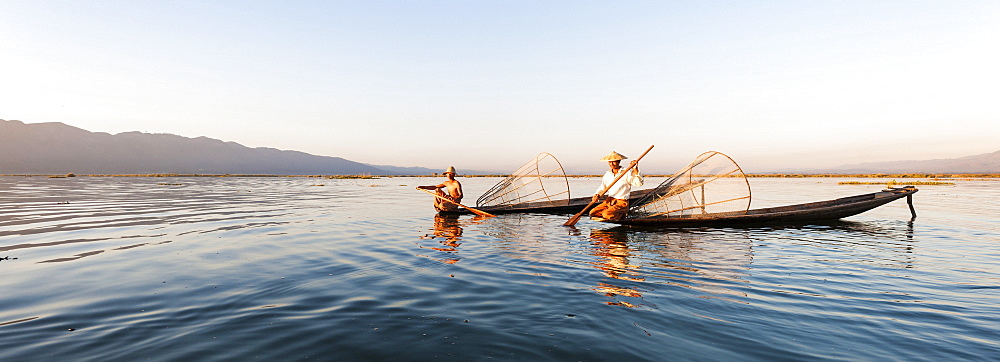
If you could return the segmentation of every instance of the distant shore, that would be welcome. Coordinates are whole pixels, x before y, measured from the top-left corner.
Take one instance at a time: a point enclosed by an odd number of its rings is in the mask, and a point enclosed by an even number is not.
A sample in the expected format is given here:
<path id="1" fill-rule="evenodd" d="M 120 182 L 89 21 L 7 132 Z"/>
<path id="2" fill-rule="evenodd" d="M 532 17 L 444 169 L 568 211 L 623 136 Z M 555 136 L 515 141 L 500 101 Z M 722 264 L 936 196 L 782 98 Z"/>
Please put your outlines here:
<path id="1" fill-rule="evenodd" d="M 60 178 L 85 177 L 155 177 L 159 178 L 168 177 L 275 177 L 298 178 L 356 179 L 394 178 L 403 177 L 444 177 L 436 174 L 428 175 L 282 175 L 260 174 L 84 174 L 78 175 L 70 173 L 68 174 L 0 174 L 4 177 L 37 177 Z M 919 173 L 905 173 L 901 174 L 887 173 L 859 174 L 827 174 L 746 174 L 750 178 L 916 178 L 964 180 L 981 179 L 995 179 L 1000 180 L 1000 173 L 971 174 L 941 174 Z M 510 175 L 460 175 L 457 177 L 506 177 Z M 566 177 L 578 178 L 601 177 L 601 175 L 568 175 Z M 644 177 L 672 177 L 668 174 L 649 174 Z"/>

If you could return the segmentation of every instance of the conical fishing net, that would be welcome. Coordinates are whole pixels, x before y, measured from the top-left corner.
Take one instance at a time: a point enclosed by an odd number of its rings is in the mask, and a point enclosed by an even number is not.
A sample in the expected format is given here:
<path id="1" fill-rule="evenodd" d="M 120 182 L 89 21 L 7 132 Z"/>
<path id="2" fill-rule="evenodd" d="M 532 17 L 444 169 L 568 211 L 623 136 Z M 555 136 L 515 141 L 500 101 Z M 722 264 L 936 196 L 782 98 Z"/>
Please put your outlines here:
<path id="1" fill-rule="evenodd" d="M 520 167 L 509 176 L 499 182 L 477 199 L 476 207 L 521 207 L 527 205 L 566 204 L 569 198 L 569 182 L 561 165 L 555 157 L 548 153 L 542 153 Z"/>
<path id="2" fill-rule="evenodd" d="M 633 203 L 629 210 L 628 219 L 646 218 L 691 217 L 689 218 L 745 214 L 749 208 L 751 199 L 750 187 L 745 175 L 741 169 L 730 157 L 718 152 L 711 151 L 701 154 L 691 163 L 660 184 L 649 194 Z"/>

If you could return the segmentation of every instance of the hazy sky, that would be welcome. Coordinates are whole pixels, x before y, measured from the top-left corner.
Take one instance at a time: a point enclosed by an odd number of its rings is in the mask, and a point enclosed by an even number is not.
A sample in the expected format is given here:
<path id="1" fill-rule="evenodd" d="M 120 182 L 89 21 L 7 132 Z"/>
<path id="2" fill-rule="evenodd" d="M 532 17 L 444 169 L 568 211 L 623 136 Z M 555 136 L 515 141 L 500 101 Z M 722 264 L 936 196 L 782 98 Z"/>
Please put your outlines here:
<path id="1" fill-rule="evenodd" d="M 961 157 L 1000 150 L 1000 1 L 245 1 L 90 1 L 0 0 L 0 118 L 30 123 L 62 122 L 92 131 L 115 133 L 137 131 L 217 138 L 250 146 L 296 150 L 368 163 L 509 172 L 539 152 L 552 152 L 570 172 L 598 172 L 607 166 L 598 159 L 612 150 L 634 157 L 651 144 L 657 145 L 644 161 L 644 172 L 672 172 L 706 150 L 727 152 L 749 172 L 873 161 Z"/>

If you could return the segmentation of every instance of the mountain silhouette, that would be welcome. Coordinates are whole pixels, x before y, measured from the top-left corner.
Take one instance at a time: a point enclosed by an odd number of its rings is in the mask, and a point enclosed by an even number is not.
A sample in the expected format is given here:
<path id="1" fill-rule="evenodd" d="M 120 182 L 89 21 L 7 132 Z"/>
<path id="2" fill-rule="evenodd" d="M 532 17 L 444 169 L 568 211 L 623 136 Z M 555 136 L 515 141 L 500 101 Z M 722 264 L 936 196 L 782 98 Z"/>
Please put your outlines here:
<path id="1" fill-rule="evenodd" d="M 318 156 L 296 151 L 289 151 L 270 148 L 250 148 L 236 143 L 203 137 L 191 138 L 168 134 L 155 134 L 132 132 L 115 134 L 92 132 L 57 122 L 28 124 L 18 121 L 0 120 L 0 174 L 62 174 L 66 173 L 89 174 L 259 174 L 282 175 L 396 175 L 400 173 L 385 170 L 337 157 Z"/>
<path id="2" fill-rule="evenodd" d="M 973 174 L 982 173 L 1000 173 L 1000 151 L 995 152 L 950 159 L 917 160 L 899 161 L 877 162 L 844 165 L 836 167 L 832 171 L 838 173 L 947 173 L 958 174 L 969 173 Z"/>
<path id="3" fill-rule="evenodd" d="M 442 171 L 428 168 L 370 165 L 335 157 L 313 155 L 297 151 L 280 150 L 271 148 L 251 148 L 235 143 L 204 137 L 191 138 L 168 134 L 155 134 L 132 132 L 115 134 L 92 132 L 57 122 L 28 124 L 18 121 L 0 120 L 0 174 L 226 174 L 290 175 L 426 175 Z M 948 159 L 873 162 L 838 166 L 831 169 L 804 171 L 813 173 L 1000 173 L 1000 151 L 991 153 Z M 464 174 L 492 174 L 488 172 L 466 170 Z"/>

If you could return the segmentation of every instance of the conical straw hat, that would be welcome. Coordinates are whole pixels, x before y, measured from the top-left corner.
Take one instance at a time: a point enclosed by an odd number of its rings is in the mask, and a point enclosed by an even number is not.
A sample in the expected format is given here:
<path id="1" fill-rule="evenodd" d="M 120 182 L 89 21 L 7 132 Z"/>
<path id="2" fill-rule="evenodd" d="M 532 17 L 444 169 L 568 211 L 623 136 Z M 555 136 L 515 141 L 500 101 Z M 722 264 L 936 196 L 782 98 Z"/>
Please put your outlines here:
<path id="1" fill-rule="evenodd" d="M 450 173 L 454 175 L 457 175 L 456 170 L 454 167 L 455 166 L 449 166 L 447 170 L 443 172 L 443 174 L 447 174 Z"/>
<path id="2" fill-rule="evenodd" d="M 628 158 L 616 152 L 612 151 L 610 154 L 602 158 L 601 161 L 616 161 L 626 159 Z"/>

